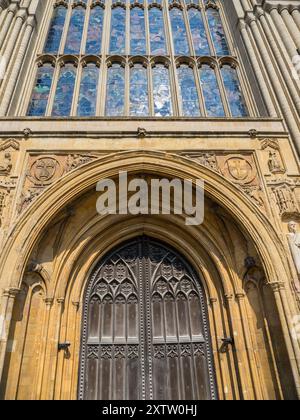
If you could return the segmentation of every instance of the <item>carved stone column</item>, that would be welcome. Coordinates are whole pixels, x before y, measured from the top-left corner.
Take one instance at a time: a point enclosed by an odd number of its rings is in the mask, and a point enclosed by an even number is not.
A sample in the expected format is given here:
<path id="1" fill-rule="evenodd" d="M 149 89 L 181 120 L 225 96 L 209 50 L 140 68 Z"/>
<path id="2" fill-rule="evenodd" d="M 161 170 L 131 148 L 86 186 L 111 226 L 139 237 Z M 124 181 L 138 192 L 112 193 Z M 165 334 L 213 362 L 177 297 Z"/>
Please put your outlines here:
<path id="1" fill-rule="evenodd" d="M 298 7 L 295 7 L 291 9 L 291 14 L 300 32 L 300 12 Z"/>
<path id="2" fill-rule="evenodd" d="M 1 310 L 0 317 L 0 382 L 1 380 L 3 370 L 3 366 L 5 358 L 6 348 L 8 339 L 9 331 L 15 299 L 20 290 L 15 288 L 13 288 L 4 291 L 2 298 Z"/>
<path id="3" fill-rule="evenodd" d="M 3 25 L 0 32 L 0 48 L 1 48 L 9 30 L 11 27 L 12 22 L 15 14 L 17 10 L 17 6 L 16 4 L 12 4 L 7 11 L 3 23 Z"/>
<path id="4" fill-rule="evenodd" d="M 263 96 L 264 101 L 270 116 L 275 118 L 277 117 L 277 113 L 271 97 L 269 91 L 269 89 L 266 83 L 256 56 L 256 54 L 250 41 L 245 22 L 240 20 L 240 26 L 241 34 L 248 52 L 252 65 L 260 87 L 260 90 Z"/>
<path id="5" fill-rule="evenodd" d="M 289 306 L 286 298 L 285 291 L 285 284 L 281 282 L 273 282 L 269 284 L 273 291 L 276 304 L 279 316 L 285 342 L 290 361 L 298 397 L 300 398 L 300 387 L 299 364 L 299 346 L 291 337 L 290 326 L 289 324 L 293 321 L 287 319 L 290 313 Z"/>
<path id="6" fill-rule="evenodd" d="M 300 31 L 299 31 L 291 14 L 290 13 L 289 8 L 285 6 L 281 6 L 279 10 L 282 17 L 285 23 L 290 34 L 296 45 L 298 50 L 300 51 Z"/>
<path id="7" fill-rule="evenodd" d="M 277 43 L 270 29 L 269 24 L 266 18 L 265 13 L 261 7 L 256 7 L 256 14 L 261 24 L 269 44 L 273 52 L 282 75 L 285 81 L 296 108 L 300 116 L 300 99 L 298 93 L 295 88 L 294 82 L 291 76 L 287 71 L 286 64 L 283 59 L 282 54 L 278 47 Z"/>
<path id="8" fill-rule="evenodd" d="M 270 8 L 270 14 L 277 28 L 281 38 L 288 52 L 291 59 L 297 54 L 297 49 L 296 45 L 293 40 L 289 31 L 279 12 L 277 7 L 273 6 L 275 7 Z"/>
<path id="9" fill-rule="evenodd" d="M 269 53 L 263 40 L 259 29 L 257 23 L 256 19 L 253 13 L 247 13 L 247 22 L 249 25 L 253 34 L 257 47 L 260 53 L 271 82 L 276 93 L 281 109 L 294 140 L 297 150 L 300 156 L 300 136 L 298 127 L 294 118 L 291 111 L 289 103 L 283 90 L 282 85 L 279 80 Z"/>
<path id="10" fill-rule="evenodd" d="M 17 81 L 24 59 L 30 39 L 32 35 L 33 30 L 35 26 L 35 19 L 31 16 L 26 23 L 25 29 L 19 49 L 12 71 L 8 80 L 2 103 L 0 109 L 0 116 L 5 116 L 8 110 L 12 97 Z"/>

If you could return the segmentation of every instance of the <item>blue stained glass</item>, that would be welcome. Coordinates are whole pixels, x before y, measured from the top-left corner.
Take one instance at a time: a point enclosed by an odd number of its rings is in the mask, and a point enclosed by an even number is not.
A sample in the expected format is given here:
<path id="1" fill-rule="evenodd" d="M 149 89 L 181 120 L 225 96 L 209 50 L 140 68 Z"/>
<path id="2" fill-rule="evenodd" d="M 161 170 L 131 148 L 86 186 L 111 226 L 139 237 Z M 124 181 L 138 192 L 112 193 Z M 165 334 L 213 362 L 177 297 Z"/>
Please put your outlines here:
<path id="1" fill-rule="evenodd" d="M 80 52 L 84 24 L 85 18 L 85 9 L 82 7 L 77 7 L 73 9 L 69 28 L 65 48 L 65 54 L 79 54 Z"/>
<path id="2" fill-rule="evenodd" d="M 154 110 L 155 116 L 161 117 L 165 117 L 173 115 L 171 96 L 170 84 L 169 71 L 164 65 L 158 64 L 152 69 L 153 75 L 153 88 Z"/>
<path id="3" fill-rule="evenodd" d="M 54 70 L 51 64 L 46 64 L 38 69 L 35 86 L 32 95 L 27 114 L 29 116 L 44 116 L 46 111 L 49 96 L 51 88 Z"/>
<path id="4" fill-rule="evenodd" d="M 78 102 L 77 115 L 80 116 L 96 116 L 96 110 L 97 92 L 99 76 L 99 68 L 94 64 L 90 64 L 83 69 L 80 88 L 79 98 Z"/>
<path id="5" fill-rule="evenodd" d="M 72 64 L 66 64 L 61 70 L 56 91 L 52 113 L 52 116 L 70 116 L 73 98 L 74 90 L 76 75 L 76 70 Z"/>
<path id="6" fill-rule="evenodd" d="M 218 10 L 212 8 L 208 8 L 207 11 L 207 16 L 209 25 L 217 56 L 228 55 L 229 55 L 229 50 L 225 35 L 224 30 L 219 12 Z"/>
<path id="7" fill-rule="evenodd" d="M 182 114 L 184 116 L 188 116 L 195 117 L 200 116 L 199 100 L 196 86 L 195 81 L 193 69 L 186 65 L 182 65 L 177 70 L 180 89 Z"/>
<path id="8" fill-rule="evenodd" d="M 189 20 L 193 41 L 195 52 L 197 56 L 204 55 L 210 55 L 210 50 L 206 33 L 205 27 L 203 21 L 202 15 L 200 10 L 194 8 L 190 8 L 188 12 Z"/>
<path id="9" fill-rule="evenodd" d="M 44 50 L 45 53 L 57 54 L 59 50 L 62 34 L 64 27 L 67 9 L 61 5 L 55 9 L 48 34 L 47 39 Z"/>
<path id="10" fill-rule="evenodd" d="M 221 69 L 225 88 L 232 115 L 234 117 L 244 117 L 248 115 L 248 114 L 244 99 L 241 89 L 237 74 L 235 69 L 228 65 L 224 65 Z"/>
<path id="11" fill-rule="evenodd" d="M 175 55 L 188 55 L 190 54 L 186 28 L 183 16 L 183 12 L 177 8 L 173 8 L 170 12 L 171 23 L 173 38 L 174 49 Z"/>
<path id="12" fill-rule="evenodd" d="M 108 80 L 107 84 L 106 105 L 106 116 L 124 116 L 125 106 L 125 74 L 124 69 L 118 64 L 113 64 L 113 66 L 108 69 Z"/>
<path id="13" fill-rule="evenodd" d="M 149 10 L 149 23 L 150 33 L 151 55 L 165 55 L 166 53 L 165 33 L 164 24 L 163 11 L 155 7 Z"/>
<path id="14" fill-rule="evenodd" d="M 146 36 L 145 25 L 144 10 L 138 7 L 134 7 L 130 13 L 130 29 L 131 55 L 141 55 L 146 54 Z"/>
<path id="15" fill-rule="evenodd" d="M 112 10 L 111 21 L 111 27 L 110 50 L 110 54 L 125 54 L 126 32 L 126 11 L 121 7 L 117 7 Z"/>
<path id="16" fill-rule="evenodd" d="M 135 116 L 148 116 L 149 114 L 148 92 L 147 69 L 140 65 L 136 65 L 131 69 L 130 76 L 130 115 Z"/>
<path id="17" fill-rule="evenodd" d="M 214 69 L 207 65 L 202 65 L 200 72 L 200 77 L 201 83 L 205 104 L 207 116 L 212 117 L 224 117 L 225 113 L 217 80 L 216 75 Z"/>
<path id="18" fill-rule="evenodd" d="M 91 11 L 88 30 L 86 48 L 86 54 L 93 54 L 97 55 L 100 54 L 101 50 L 102 37 L 103 27 L 104 11 L 102 7 L 96 5 Z"/>

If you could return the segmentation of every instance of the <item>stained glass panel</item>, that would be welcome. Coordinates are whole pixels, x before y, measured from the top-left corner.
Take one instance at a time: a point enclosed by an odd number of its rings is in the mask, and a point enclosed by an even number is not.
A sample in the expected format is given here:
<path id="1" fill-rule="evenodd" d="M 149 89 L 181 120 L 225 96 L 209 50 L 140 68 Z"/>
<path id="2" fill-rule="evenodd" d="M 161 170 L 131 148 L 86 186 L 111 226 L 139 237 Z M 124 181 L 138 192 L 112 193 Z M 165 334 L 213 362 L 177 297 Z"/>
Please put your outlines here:
<path id="1" fill-rule="evenodd" d="M 67 9 L 62 6 L 55 8 L 48 35 L 44 50 L 45 53 L 57 54 L 59 50 L 62 35 L 64 27 L 66 16 Z"/>
<path id="2" fill-rule="evenodd" d="M 86 50 L 86 54 L 96 54 L 94 55 L 100 54 L 101 50 L 102 36 L 103 29 L 104 9 L 99 6 L 95 6 L 91 11 L 87 36 Z"/>
<path id="3" fill-rule="evenodd" d="M 212 117 L 224 117 L 225 113 L 223 104 L 215 72 L 215 70 L 208 65 L 204 64 L 199 71 L 200 73 L 200 78 L 207 116 Z"/>
<path id="4" fill-rule="evenodd" d="M 65 49 L 65 54 L 80 54 L 81 42 L 83 33 L 83 29 L 85 18 L 85 9 L 82 7 L 77 7 L 73 9 L 67 38 Z"/>
<path id="5" fill-rule="evenodd" d="M 70 116 L 73 98 L 74 90 L 76 75 L 76 70 L 73 64 L 66 64 L 61 70 L 56 91 L 52 113 L 52 116 L 63 117 Z"/>
<path id="6" fill-rule="evenodd" d="M 219 11 L 210 7 L 210 8 L 207 9 L 207 16 L 209 25 L 217 56 L 229 55 L 229 50 L 224 31 Z"/>
<path id="7" fill-rule="evenodd" d="M 237 70 L 226 64 L 238 65 L 232 56 L 220 61 L 218 57 L 231 56 L 222 15 L 223 2 L 216 0 L 123 0 L 67 0 L 54 3 L 53 12 L 42 56 L 41 50 L 37 56 L 37 63 L 50 63 L 37 68 L 36 78 L 27 112 L 31 116 L 42 116 L 49 111 L 55 116 L 70 116 L 72 105 L 77 115 L 86 117 L 98 115 L 119 116 L 148 116 L 167 117 L 173 115 L 199 117 L 205 108 L 205 117 L 239 117 L 248 115 L 247 108 Z M 100 87 L 105 82 L 106 95 L 102 95 Z M 108 25 L 108 34 L 104 33 L 104 25 Z M 77 61 L 76 66 L 69 63 Z M 68 55 L 77 56 L 71 59 Z"/>
<path id="8" fill-rule="evenodd" d="M 195 81 L 193 69 L 186 65 L 181 65 L 177 70 L 179 84 L 180 90 L 181 101 L 182 115 L 185 116 L 195 117 L 200 116 L 199 100 L 196 86 Z"/>
<path id="9" fill-rule="evenodd" d="M 46 111 L 49 96 L 51 88 L 54 70 L 53 66 L 50 64 L 45 64 L 38 69 L 35 86 L 32 95 L 27 114 L 29 116 L 44 116 Z"/>
<path id="10" fill-rule="evenodd" d="M 96 109 L 97 93 L 99 74 L 99 69 L 96 65 L 91 63 L 83 69 L 82 74 L 78 103 L 77 116 L 96 116 Z"/>
<path id="11" fill-rule="evenodd" d="M 113 64 L 108 70 L 107 92 L 106 99 L 106 116 L 124 116 L 125 106 L 125 74 L 124 69 L 118 64 Z"/>
<path id="12" fill-rule="evenodd" d="M 191 31 L 195 53 L 197 56 L 210 55 L 210 50 L 202 16 L 201 11 L 195 8 L 191 8 L 188 10 L 188 14 Z"/>
<path id="13" fill-rule="evenodd" d="M 136 65 L 131 68 L 130 77 L 130 115 L 135 116 L 145 116 L 149 115 L 148 87 L 147 73 L 147 69 L 141 65 Z"/>
<path id="14" fill-rule="evenodd" d="M 126 30 L 126 11 L 121 7 L 117 7 L 113 9 L 112 8 L 111 25 L 110 50 L 110 54 L 125 54 Z"/>
<path id="15" fill-rule="evenodd" d="M 146 54 L 146 36 L 145 25 L 144 10 L 139 7 L 134 7 L 130 13 L 130 23 L 131 55 L 142 55 Z"/>
<path id="16" fill-rule="evenodd" d="M 169 71 L 163 64 L 158 64 L 152 69 L 153 75 L 153 88 L 154 108 L 154 112 L 155 116 L 161 117 L 165 117 L 173 115 L 172 105 L 170 85 Z"/>
<path id="17" fill-rule="evenodd" d="M 149 10 L 149 27 L 150 33 L 151 55 L 164 55 L 166 54 L 165 31 L 164 24 L 163 11 L 155 7 L 154 7 Z"/>
<path id="18" fill-rule="evenodd" d="M 225 65 L 221 68 L 225 89 L 227 94 L 227 98 L 230 106 L 232 116 L 237 117 L 244 117 L 248 115 L 248 114 L 244 99 L 241 89 L 236 70 L 229 65 Z"/>
<path id="19" fill-rule="evenodd" d="M 186 29 L 182 11 L 176 7 L 170 10 L 171 27 L 172 27 L 173 42 L 175 55 L 189 55 L 190 53 Z"/>

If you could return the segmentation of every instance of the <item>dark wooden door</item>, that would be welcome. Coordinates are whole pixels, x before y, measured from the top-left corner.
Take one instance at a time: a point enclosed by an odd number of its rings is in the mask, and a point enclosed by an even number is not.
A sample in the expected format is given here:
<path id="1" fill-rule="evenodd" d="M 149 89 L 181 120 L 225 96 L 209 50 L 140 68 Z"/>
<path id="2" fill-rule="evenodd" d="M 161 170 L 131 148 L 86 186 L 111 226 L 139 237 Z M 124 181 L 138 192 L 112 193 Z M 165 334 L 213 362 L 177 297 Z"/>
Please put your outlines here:
<path id="1" fill-rule="evenodd" d="M 193 270 L 185 260 L 173 250 L 158 242 L 146 237 L 140 237 L 135 240 L 122 246 L 101 261 L 94 270 L 87 288 L 84 305 L 82 342 L 79 387 L 79 398 L 89 400 L 145 400 L 149 399 L 174 400 L 203 400 L 216 399 L 215 382 L 205 298 L 201 284 Z"/>

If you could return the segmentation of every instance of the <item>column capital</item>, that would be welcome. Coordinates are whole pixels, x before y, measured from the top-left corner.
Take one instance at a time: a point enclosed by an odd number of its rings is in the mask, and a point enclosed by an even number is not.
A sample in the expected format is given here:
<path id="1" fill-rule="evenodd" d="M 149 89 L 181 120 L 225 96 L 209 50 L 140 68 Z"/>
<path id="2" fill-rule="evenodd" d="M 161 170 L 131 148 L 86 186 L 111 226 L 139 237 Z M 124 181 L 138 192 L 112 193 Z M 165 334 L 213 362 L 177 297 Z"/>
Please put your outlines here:
<path id="1" fill-rule="evenodd" d="M 259 20 L 262 16 L 265 16 L 265 12 L 261 6 L 256 5 L 254 8 L 254 11 L 255 17 L 256 15 Z"/>
<path id="2" fill-rule="evenodd" d="M 34 29 L 36 26 L 36 22 L 37 24 L 35 16 L 31 15 L 29 16 L 28 17 L 26 22 L 26 26 L 30 26 Z"/>
<path id="3" fill-rule="evenodd" d="M 254 13 L 252 12 L 247 12 L 245 17 L 245 21 L 249 26 L 254 22 L 256 22 L 256 17 Z"/>
<path id="4" fill-rule="evenodd" d="M 19 288 L 7 288 L 9 289 L 4 289 L 3 294 L 4 297 L 13 298 L 14 298 L 19 294 L 20 290 Z"/>
<path id="5" fill-rule="evenodd" d="M 277 281 L 279 282 L 271 282 L 266 284 L 268 285 L 272 288 L 273 292 L 279 292 L 281 290 L 285 290 L 285 283 L 283 282 L 281 282 Z"/>

